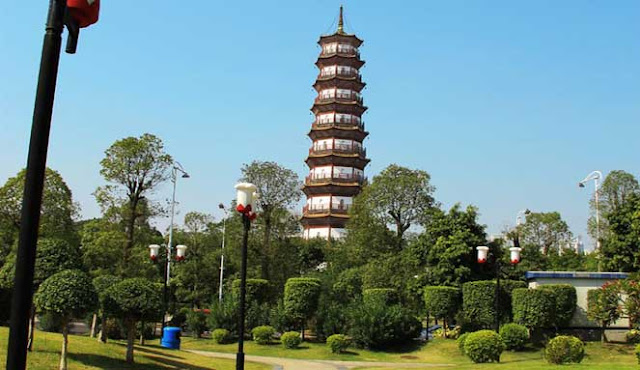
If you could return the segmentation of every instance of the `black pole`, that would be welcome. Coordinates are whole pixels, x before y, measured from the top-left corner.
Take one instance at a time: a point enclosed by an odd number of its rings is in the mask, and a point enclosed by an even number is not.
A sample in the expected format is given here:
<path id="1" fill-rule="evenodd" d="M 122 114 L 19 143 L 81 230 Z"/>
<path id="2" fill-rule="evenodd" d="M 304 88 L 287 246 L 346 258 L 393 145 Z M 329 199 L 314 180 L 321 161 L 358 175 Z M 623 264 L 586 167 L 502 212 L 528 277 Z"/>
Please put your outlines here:
<path id="1" fill-rule="evenodd" d="M 245 324 L 245 307 L 246 285 L 247 258 L 248 238 L 251 222 L 247 214 L 243 214 L 242 219 L 244 228 L 242 250 L 241 273 L 240 294 L 239 331 L 238 350 L 236 360 L 236 370 L 244 370 L 244 360 L 245 356 L 243 351 Z"/>
<path id="2" fill-rule="evenodd" d="M 64 25 L 64 16 L 66 8 L 66 0 L 50 0 L 45 34 L 44 38 L 31 133 L 23 198 L 19 239 L 14 281 L 14 291 L 12 299 L 10 329 L 6 368 L 12 370 L 22 370 L 26 368 L 29 314 L 32 304 L 34 269 L 43 190 L 50 128 L 61 47 L 61 36 Z"/>
<path id="3" fill-rule="evenodd" d="M 501 269 L 500 262 L 499 258 L 495 257 L 494 256 L 495 262 L 496 283 L 495 302 L 496 322 L 495 324 L 496 328 L 496 332 L 499 333 L 500 325 L 500 275 Z"/>

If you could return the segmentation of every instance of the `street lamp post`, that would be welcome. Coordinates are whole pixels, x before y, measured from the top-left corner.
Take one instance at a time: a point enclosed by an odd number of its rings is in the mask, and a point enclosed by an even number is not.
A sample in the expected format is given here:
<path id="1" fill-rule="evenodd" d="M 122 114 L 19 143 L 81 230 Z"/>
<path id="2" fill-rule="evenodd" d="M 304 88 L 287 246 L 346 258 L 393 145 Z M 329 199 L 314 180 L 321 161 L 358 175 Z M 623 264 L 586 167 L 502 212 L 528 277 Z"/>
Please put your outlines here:
<path id="1" fill-rule="evenodd" d="M 596 248 L 598 259 L 598 271 L 601 272 L 601 259 L 600 252 L 601 254 L 600 245 L 600 228 L 599 205 L 599 182 L 603 176 L 601 171 L 595 170 L 589 174 L 578 184 L 580 188 L 584 188 L 586 183 L 591 180 L 595 181 L 594 182 L 594 194 L 596 210 Z"/>
<path id="2" fill-rule="evenodd" d="M 223 223 L 222 246 L 220 270 L 219 292 L 219 302 L 222 302 L 223 290 L 224 263 L 225 236 L 226 234 L 226 219 L 228 216 L 227 210 L 225 208 L 224 204 L 220 203 L 219 208 L 223 210 L 224 214 Z"/>
<path id="3" fill-rule="evenodd" d="M 257 187 L 250 183 L 240 183 L 235 186 L 237 193 L 237 199 L 236 197 L 237 206 L 236 210 L 242 214 L 243 230 L 243 237 L 241 257 L 241 274 L 239 311 L 239 333 L 238 350 L 236 358 L 236 370 L 244 370 L 244 360 L 245 356 L 243 351 L 245 324 L 245 309 L 246 287 L 247 254 L 248 240 L 248 235 L 251 225 L 251 221 L 256 218 L 255 207 L 254 201 L 258 198 L 256 193 Z"/>
<path id="4" fill-rule="evenodd" d="M 500 276 L 502 272 L 502 265 L 500 259 L 496 257 L 493 253 L 489 252 L 489 248 L 486 246 L 477 246 L 477 259 L 478 263 L 483 264 L 487 262 L 491 258 L 494 264 L 494 272 L 496 279 L 496 285 L 494 302 L 495 304 L 495 328 L 496 332 L 499 332 L 500 326 Z M 521 248 L 517 247 L 510 247 L 510 260 L 512 265 L 517 265 L 520 261 L 520 256 Z"/>
<path id="5" fill-rule="evenodd" d="M 166 314 L 168 310 L 168 285 L 170 276 L 169 273 L 169 267 L 171 263 L 171 252 L 168 243 L 166 246 L 166 259 L 164 262 L 166 273 L 164 274 L 163 289 L 163 307 L 162 330 L 162 337 L 164 333 L 164 329 L 166 325 Z M 153 262 L 157 262 L 158 258 L 159 251 L 162 246 L 155 244 L 149 245 L 150 258 Z M 187 246 L 183 245 L 176 245 L 176 261 L 179 262 L 184 260 Z"/>

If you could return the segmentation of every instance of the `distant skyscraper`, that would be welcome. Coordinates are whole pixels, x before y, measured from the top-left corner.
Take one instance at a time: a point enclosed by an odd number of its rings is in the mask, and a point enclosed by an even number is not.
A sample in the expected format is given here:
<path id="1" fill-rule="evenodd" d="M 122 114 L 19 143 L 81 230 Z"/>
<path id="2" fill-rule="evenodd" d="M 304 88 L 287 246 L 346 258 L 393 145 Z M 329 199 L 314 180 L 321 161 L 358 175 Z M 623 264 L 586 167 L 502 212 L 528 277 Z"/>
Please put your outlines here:
<path id="1" fill-rule="evenodd" d="M 364 170 L 369 161 L 362 143 L 368 134 L 365 130 L 362 114 L 366 111 L 361 94 L 365 84 L 361 79 L 359 69 L 366 63 L 360 59 L 359 48 L 363 41 L 354 35 L 345 33 L 343 22 L 343 11 L 341 6 L 337 30 L 333 34 L 320 37 L 321 51 L 316 64 L 320 72 L 313 87 L 319 93 L 311 109 L 315 118 L 308 136 L 313 141 L 306 162 L 310 169 L 303 190 L 307 197 L 302 220 L 305 238 L 321 237 L 326 239 L 342 237 L 353 198 L 360 192 L 365 179 Z"/>

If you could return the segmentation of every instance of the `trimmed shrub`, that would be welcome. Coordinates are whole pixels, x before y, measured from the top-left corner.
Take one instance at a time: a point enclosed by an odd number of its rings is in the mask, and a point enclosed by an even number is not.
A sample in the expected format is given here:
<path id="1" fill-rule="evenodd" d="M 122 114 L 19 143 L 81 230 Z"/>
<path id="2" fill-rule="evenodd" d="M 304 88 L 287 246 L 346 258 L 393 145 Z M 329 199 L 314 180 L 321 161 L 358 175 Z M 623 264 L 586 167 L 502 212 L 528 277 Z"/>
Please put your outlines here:
<path id="1" fill-rule="evenodd" d="M 447 334 L 446 330 L 449 323 L 456 313 L 460 305 L 460 289 L 452 287 L 442 286 L 428 286 L 424 288 L 424 296 L 425 308 L 430 315 L 438 319 L 442 319 L 444 323 L 444 337 L 446 338 Z"/>
<path id="2" fill-rule="evenodd" d="M 269 344 L 272 338 L 275 333 L 275 329 L 270 326 L 259 326 L 252 329 L 252 336 L 254 341 L 258 344 L 262 345 Z"/>
<path id="3" fill-rule="evenodd" d="M 231 334 L 228 329 L 217 328 L 219 329 L 215 329 L 212 333 L 212 339 L 218 344 L 222 344 L 229 343 L 231 339 Z"/>
<path id="4" fill-rule="evenodd" d="M 216 300 L 210 308 L 210 313 L 207 318 L 207 323 L 209 328 L 220 328 L 228 330 L 232 334 L 236 335 L 238 331 L 238 310 L 237 312 L 238 305 L 234 299 L 230 298 L 225 298 L 220 302 Z"/>
<path id="5" fill-rule="evenodd" d="M 555 308 L 555 295 L 551 290 L 535 289 L 522 289 L 521 288 L 513 290 L 513 314 L 514 322 L 525 326 L 530 329 L 543 328 L 553 325 Z"/>
<path id="6" fill-rule="evenodd" d="M 297 348 L 301 344 L 302 340 L 300 336 L 300 333 L 295 331 L 291 331 L 289 332 L 283 333 L 280 339 L 284 348 L 290 349 L 294 349 Z"/>
<path id="7" fill-rule="evenodd" d="M 501 353 L 504 351 L 505 346 L 503 340 L 495 331 L 489 330 L 481 330 L 469 334 L 464 342 L 464 352 L 474 363 L 499 362 Z"/>
<path id="8" fill-rule="evenodd" d="M 470 333 L 467 332 L 462 334 L 458 337 L 457 342 L 458 348 L 462 354 L 465 354 L 464 348 L 465 342 L 467 338 Z"/>
<path id="9" fill-rule="evenodd" d="M 522 349 L 528 341 L 529 337 L 527 328 L 521 325 L 513 323 L 503 325 L 500 329 L 500 335 L 503 340 L 505 344 L 505 349 L 516 351 Z"/>
<path id="10" fill-rule="evenodd" d="M 566 284 L 551 284 L 547 285 L 540 285 L 537 289 L 549 290 L 554 293 L 555 303 L 555 317 L 553 325 L 557 327 L 564 327 L 568 326 L 575 312 L 577 301 L 576 289 L 572 285 Z"/>
<path id="11" fill-rule="evenodd" d="M 383 303 L 387 305 L 397 304 L 398 302 L 397 295 L 395 290 L 390 288 L 373 288 L 369 289 L 365 289 L 363 292 L 363 301 L 366 303 L 374 301 L 378 301 Z"/>
<path id="12" fill-rule="evenodd" d="M 415 317 L 411 311 L 399 305 L 386 305 L 381 302 L 370 302 L 362 304 L 355 304 L 349 308 L 348 315 L 351 325 L 349 329 L 349 334 L 353 339 L 354 343 L 360 347 L 374 349 L 382 349 L 390 346 L 403 344 L 419 336 L 422 326 L 420 321 Z"/>
<path id="13" fill-rule="evenodd" d="M 351 344 L 351 339 L 343 334 L 335 334 L 327 337 L 327 344 L 331 350 L 332 353 L 342 353 L 346 351 Z"/>
<path id="14" fill-rule="evenodd" d="M 640 364 L 640 344 L 635 346 L 635 354 L 639 364 Z"/>
<path id="15" fill-rule="evenodd" d="M 479 281 L 469 282 L 462 285 L 462 310 L 457 317 L 466 331 L 484 328 L 492 328 L 495 324 L 495 303 L 496 281 Z M 526 283 L 514 280 L 501 280 L 500 285 L 500 308 L 501 322 L 512 322 L 512 291 L 518 288 L 526 288 Z"/>
<path id="16" fill-rule="evenodd" d="M 292 320 L 299 323 L 304 331 L 304 325 L 305 321 L 311 318 L 316 312 L 318 305 L 321 288 L 320 280 L 313 278 L 291 278 L 286 281 L 284 292 L 284 306 L 286 315 Z M 304 336 L 304 332 L 301 334 Z"/>
<path id="17" fill-rule="evenodd" d="M 640 330 L 636 329 L 632 329 L 628 331 L 625 336 L 628 343 L 640 343 Z"/>
<path id="18" fill-rule="evenodd" d="M 580 363 L 584 356 L 584 345 L 581 340 L 573 336 L 557 336 L 549 341 L 545 349 L 545 357 L 549 363 L 555 364 L 572 363 Z"/>

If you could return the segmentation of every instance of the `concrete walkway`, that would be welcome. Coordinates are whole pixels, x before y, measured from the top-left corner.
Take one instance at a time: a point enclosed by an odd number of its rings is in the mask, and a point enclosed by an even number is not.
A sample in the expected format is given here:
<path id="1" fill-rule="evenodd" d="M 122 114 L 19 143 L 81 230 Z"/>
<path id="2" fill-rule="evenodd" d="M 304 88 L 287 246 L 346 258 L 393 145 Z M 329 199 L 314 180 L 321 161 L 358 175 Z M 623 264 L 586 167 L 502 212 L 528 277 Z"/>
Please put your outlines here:
<path id="1" fill-rule="evenodd" d="M 451 364 L 415 363 L 370 362 L 368 361 L 341 361 L 319 360 L 308 360 L 281 358 L 262 356 L 246 355 L 244 360 L 254 362 L 261 363 L 273 366 L 273 370 L 343 370 L 352 369 L 360 367 L 380 367 L 397 369 L 435 367 L 450 366 L 456 366 Z M 235 359 L 235 353 L 226 353 L 192 350 L 186 350 L 189 352 L 204 356 L 211 357 L 229 359 Z"/>

